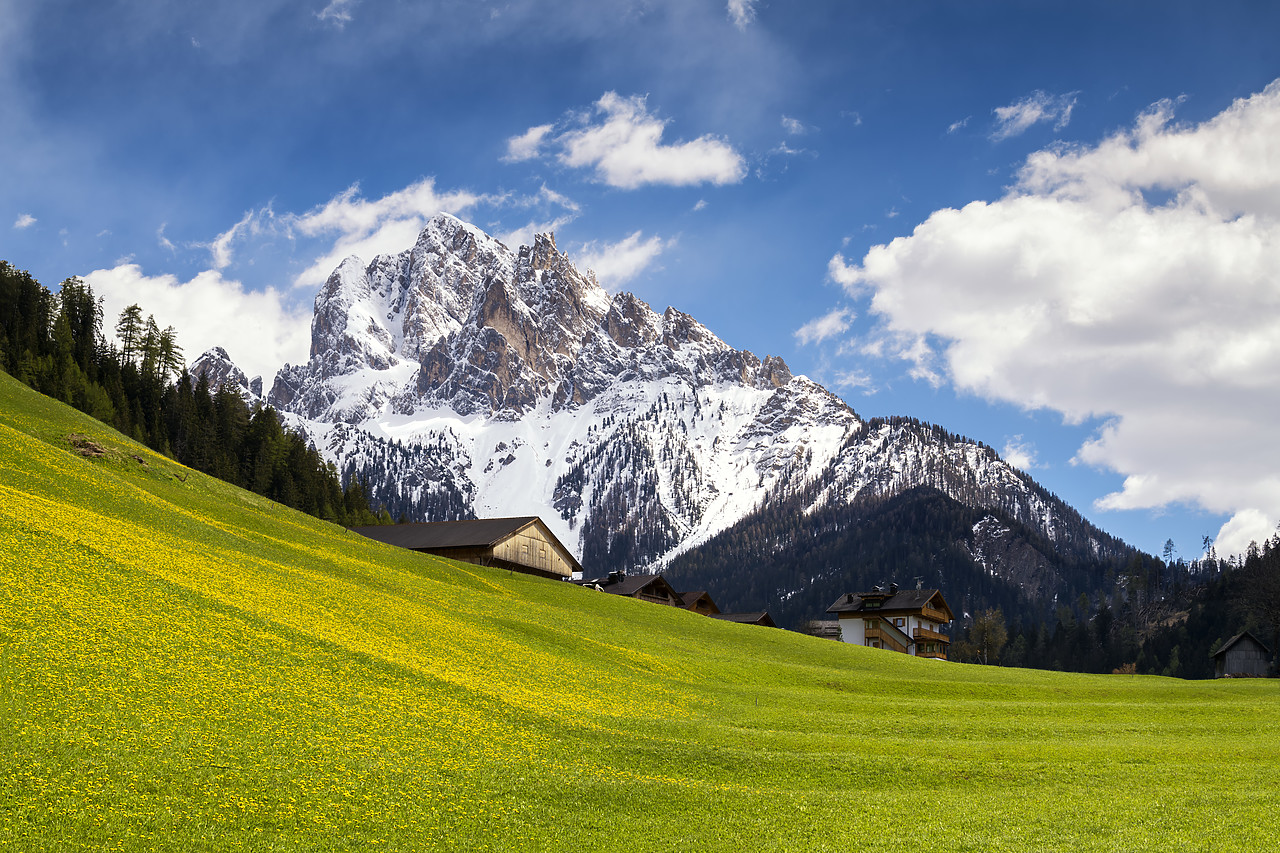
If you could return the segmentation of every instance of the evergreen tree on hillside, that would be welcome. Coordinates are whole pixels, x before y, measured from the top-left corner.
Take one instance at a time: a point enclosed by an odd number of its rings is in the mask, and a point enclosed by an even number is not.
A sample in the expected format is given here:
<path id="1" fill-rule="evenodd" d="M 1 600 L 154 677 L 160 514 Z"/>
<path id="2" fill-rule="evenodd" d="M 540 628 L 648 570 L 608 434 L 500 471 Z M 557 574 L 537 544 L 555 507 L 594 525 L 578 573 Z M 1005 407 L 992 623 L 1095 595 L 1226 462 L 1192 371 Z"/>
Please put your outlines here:
<path id="1" fill-rule="evenodd" d="M 29 275 L 0 260 L 0 367 L 35 389 L 70 404 L 184 464 L 311 514 L 345 524 L 372 524 L 388 517 L 372 513 L 362 490 L 344 493 L 339 476 L 299 434 L 284 429 L 275 410 L 260 406 L 253 408 L 233 389 L 226 386 L 213 390 L 204 376 L 194 382 L 184 368 L 183 352 L 173 326 L 163 329 L 135 303 L 123 310 L 114 327 L 122 348 L 108 344 L 102 334 L 103 308 L 87 283 L 76 277 L 64 281 L 56 297 Z"/>

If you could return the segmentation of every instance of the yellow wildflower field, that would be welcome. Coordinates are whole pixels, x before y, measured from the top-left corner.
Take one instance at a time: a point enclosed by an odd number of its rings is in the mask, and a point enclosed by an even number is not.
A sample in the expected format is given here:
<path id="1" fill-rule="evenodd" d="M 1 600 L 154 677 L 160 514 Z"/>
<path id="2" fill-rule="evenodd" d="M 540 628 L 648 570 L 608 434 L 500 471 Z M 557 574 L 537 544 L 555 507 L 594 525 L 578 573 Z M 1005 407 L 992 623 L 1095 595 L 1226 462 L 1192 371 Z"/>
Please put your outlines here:
<path id="1" fill-rule="evenodd" d="M 1280 768 L 1280 693 L 1275 682 L 1192 683 L 1160 678 L 1084 676 L 943 664 L 715 620 L 539 579 L 442 560 L 383 546 L 183 468 L 0 374 L 0 848 L 8 850 L 843 850 L 851 846 L 941 846 L 956 850 L 1254 850 L 1267 848 L 1279 828 L 1270 781 Z M 75 431 L 117 451 L 96 460 L 77 456 L 65 439 Z"/>

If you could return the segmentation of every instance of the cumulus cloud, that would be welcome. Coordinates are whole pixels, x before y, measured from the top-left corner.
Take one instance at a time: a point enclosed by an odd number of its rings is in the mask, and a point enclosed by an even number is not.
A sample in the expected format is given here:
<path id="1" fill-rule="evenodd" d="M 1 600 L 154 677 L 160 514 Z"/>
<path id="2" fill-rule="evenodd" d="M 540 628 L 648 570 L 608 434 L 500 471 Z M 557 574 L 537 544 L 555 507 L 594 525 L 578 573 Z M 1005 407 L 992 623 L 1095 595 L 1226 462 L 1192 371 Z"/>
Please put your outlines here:
<path id="1" fill-rule="evenodd" d="M 231 357 L 249 376 L 262 375 L 268 387 L 275 372 L 286 362 L 301 363 L 308 358 L 311 311 L 310 305 L 292 305 L 286 294 L 271 288 L 255 292 L 213 270 L 203 271 L 185 283 L 172 275 L 146 276 L 137 264 L 128 263 L 109 269 L 94 270 L 83 278 L 104 301 L 104 329 L 111 330 L 124 307 L 138 303 L 163 327 L 174 326 L 189 363 L 212 346 L 223 346 Z"/>
<path id="2" fill-rule="evenodd" d="M 573 253 L 576 267 L 593 271 L 601 285 L 610 292 L 616 292 L 627 282 L 633 279 L 650 266 L 663 251 L 674 244 L 675 240 L 665 241 L 656 235 L 646 238 L 637 230 L 622 240 L 614 243 L 589 242 Z"/>
<path id="3" fill-rule="evenodd" d="M 1063 129 L 1069 122 L 1079 93 L 1074 92 L 1061 95 L 1051 95 L 1039 89 L 1011 105 L 995 108 L 996 123 L 990 138 L 998 141 L 1022 134 L 1036 123 L 1053 122 L 1054 129 Z M 960 128 L 953 124 L 948 132 Z"/>
<path id="4" fill-rule="evenodd" d="M 573 114 L 560 129 L 553 125 L 540 125 L 509 139 L 505 161 L 527 160 L 554 150 L 557 161 L 568 167 L 593 169 L 597 180 L 615 188 L 633 189 L 650 184 L 680 186 L 708 183 L 720 185 L 740 182 L 746 174 L 745 160 L 725 140 L 705 134 L 693 140 L 664 144 L 662 140 L 667 122 L 649 112 L 644 96 L 623 97 L 614 92 L 607 92 L 586 112 Z"/>
<path id="5" fill-rule="evenodd" d="M 819 343 L 829 338 L 842 333 L 848 329 L 853 318 L 853 312 L 846 308 L 837 308 L 823 316 L 813 319 L 796 330 L 794 336 L 801 345 L 807 345 L 811 343 Z"/>
<path id="6" fill-rule="evenodd" d="M 34 216 L 24 213 L 19 216 L 13 224 L 12 228 L 19 230 L 23 230 L 35 224 L 37 220 Z"/>
<path id="7" fill-rule="evenodd" d="M 555 127 L 550 123 L 529 128 L 525 133 L 509 138 L 507 142 L 507 154 L 502 158 L 502 162 L 520 162 L 533 159 L 540 155 L 543 142 Z"/>
<path id="8" fill-rule="evenodd" d="M 501 242 L 510 247 L 514 248 L 533 244 L 535 235 L 553 233 L 576 218 L 576 214 L 570 213 L 549 220 L 541 219 L 532 219 L 520 226 L 493 235 Z"/>
<path id="9" fill-rule="evenodd" d="M 1033 444 L 1023 440 L 1023 436 L 1019 434 L 1011 437 L 1007 440 L 1001 453 L 1002 457 L 1011 465 L 1024 470 L 1029 470 L 1037 465 L 1037 454 Z"/>
<path id="10" fill-rule="evenodd" d="M 730 20 L 738 29 L 743 30 L 756 18 L 756 0 L 727 0 L 727 13 Z"/>
<path id="11" fill-rule="evenodd" d="M 896 351 L 921 371 L 932 371 L 961 390 L 1023 407 L 1055 409 L 1072 422 L 1104 417 L 1106 424 L 1077 454 L 1077 460 L 1124 474 L 1124 488 L 1097 501 L 1105 509 L 1157 508 L 1178 501 L 1233 516 L 1218 534 L 1220 552 L 1236 552 L 1270 534 L 1280 513 L 1280 443 L 1275 441 L 1276 404 L 1280 396 L 1280 148 L 1280 80 L 1201 124 L 1183 127 L 1172 122 L 1173 103 L 1159 103 L 1128 129 L 1091 146 L 1043 150 L 1028 158 L 1014 186 L 999 200 L 936 211 L 909 236 L 872 248 L 856 266 L 836 254 L 828 273 L 853 296 L 868 292 L 884 338 L 916 344 Z"/>
<path id="12" fill-rule="evenodd" d="M 368 261 L 379 254 L 400 252 L 412 245 L 430 217 L 441 212 L 461 214 L 487 198 L 465 190 L 437 192 L 433 179 L 426 178 L 405 188 L 373 200 L 362 197 L 358 184 L 352 186 L 326 203 L 302 215 L 291 215 L 285 218 L 288 227 L 307 237 L 323 236 L 333 238 L 332 246 L 294 279 L 296 288 L 321 285 L 342 260 L 353 254 Z"/>

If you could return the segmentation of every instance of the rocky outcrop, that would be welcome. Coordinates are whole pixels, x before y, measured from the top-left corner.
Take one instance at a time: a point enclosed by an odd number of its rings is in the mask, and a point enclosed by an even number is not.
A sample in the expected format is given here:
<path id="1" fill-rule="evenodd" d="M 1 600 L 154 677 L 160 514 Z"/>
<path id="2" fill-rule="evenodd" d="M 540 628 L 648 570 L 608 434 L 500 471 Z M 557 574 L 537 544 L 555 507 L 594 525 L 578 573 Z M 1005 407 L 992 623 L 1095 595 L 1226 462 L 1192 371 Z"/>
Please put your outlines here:
<path id="1" fill-rule="evenodd" d="M 193 380 L 198 381 L 203 377 L 207 380 L 211 391 L 215 391 L 228 384 L 248 400 L 260 399 L 262 395 L 263 383 L 262 377 L 248 378 L 242 369 L 231 360 L 226 350 L 221 347 L 213 347 L 200 355 L 192 362 L 188 369 Z"/>

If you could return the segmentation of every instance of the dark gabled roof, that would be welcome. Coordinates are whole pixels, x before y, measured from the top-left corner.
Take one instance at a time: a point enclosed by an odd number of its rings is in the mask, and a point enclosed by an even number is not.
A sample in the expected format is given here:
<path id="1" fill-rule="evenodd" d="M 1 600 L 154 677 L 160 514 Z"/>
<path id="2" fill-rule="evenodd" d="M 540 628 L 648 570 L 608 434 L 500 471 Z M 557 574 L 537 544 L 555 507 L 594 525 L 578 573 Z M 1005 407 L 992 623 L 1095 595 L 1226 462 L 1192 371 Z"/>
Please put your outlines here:
<path id="1" fill-rule="evenodd" d="M 1271 650 L 1249 631 L 1246 630 L 1239 633 L 1224 643 L 1212 656 L 1215 658 L 1226 653 L 1230 648 L 1247 637 L 1260 647 L 1266 655 L 1271 655 Z"/>
<path id="2" fill-rule="evenodd" d="M 705 599 L 706 603 L 719 614 L 718 607 L 706 590 L 678 593 L 683 608 L 690 609 L 696 606 L 700 599 Z"/>
<path id="3" fill-rule="evenodd" d="M 537 516 L 524 517 L 364 526 L 349 528 L 354 532 L 384 543 L 415 550 L 442 548 L 486 547 L 494 545 L 539 520 Z"/>
<path id="4" fill-rule="evenodd" d="M 751 624 L 777 628 L 777 626 L 775 622 L 767 611 L 743 613 L 726 613 L 711 614 L 710 618 L 733 622 L 743 624 Z"/>
<path id="5" fill-rule="evenodd" d="M 832 606 L 827 609 L 826 613 L 885 612 L 919 611 L 936 596 L 942 605 L 941 609 L 949 615 L 953 615 L 938 589 L 911 589 L 901 590 L 891 594 L 885 593 L 882 602 L 878 608 L 864 610 L 862 596 L 870 596 L 875 593 L 849 594 L 840 596 Z"/>
<path id="6" fill-rule="evenodd" d="M 659 585 L 666 588 L 675 600 L 680 601 L 680 597 L 661 574 L 653 575 L 646 574 L 628 575 L 620 575 L 615 573 L 601 578 L 587 579 L 576 582 L 580 585 L 593 587 L 598 586 L 605 592 L 627 596 L 632 596 L 651 586 Z"/>

